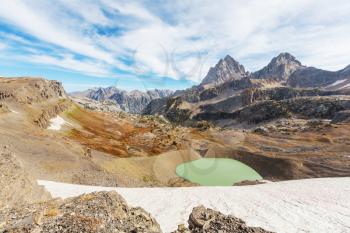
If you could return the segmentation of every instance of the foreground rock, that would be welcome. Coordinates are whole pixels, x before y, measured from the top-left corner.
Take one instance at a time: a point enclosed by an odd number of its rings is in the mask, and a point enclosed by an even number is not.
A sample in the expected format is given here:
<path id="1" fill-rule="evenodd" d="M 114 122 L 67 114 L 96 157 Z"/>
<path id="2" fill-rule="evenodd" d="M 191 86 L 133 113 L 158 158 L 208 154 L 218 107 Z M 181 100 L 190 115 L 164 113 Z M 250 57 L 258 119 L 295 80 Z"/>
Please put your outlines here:
<path id="1" fill-rule="evenodd" d="M 229 215 L 225 215 L 217 211 L 211 210 L 213 209 L 208 209 L 203 206 L 199 206 L 194 208 L 190 216 L 188 221 L 189 229 L 183 225 L 179 225 L 178 229 L 173 233 L 200 233 L 204 232 L 209 233 L 218 233 L 216 232 L 225 233 L 266 233 L 270 232 L 260 228 L 252 227 L 248 227 L 242 220 Z"/>
<path id="2" fill-rule="evenodd" d="M 141 208 L 132 208 L 128 206 L 123 198 L 115 192 L 97 192 L 63 200 L 58 199 L 47 202 L 23 206 L 20 208 L 0 210 L 0 232 L 70 232 L 68 233 L 93 232 L 107 233 L 114 232 L 133 232 L 156 233 L 161 232 L 159 225 L 148 213 Z"/>

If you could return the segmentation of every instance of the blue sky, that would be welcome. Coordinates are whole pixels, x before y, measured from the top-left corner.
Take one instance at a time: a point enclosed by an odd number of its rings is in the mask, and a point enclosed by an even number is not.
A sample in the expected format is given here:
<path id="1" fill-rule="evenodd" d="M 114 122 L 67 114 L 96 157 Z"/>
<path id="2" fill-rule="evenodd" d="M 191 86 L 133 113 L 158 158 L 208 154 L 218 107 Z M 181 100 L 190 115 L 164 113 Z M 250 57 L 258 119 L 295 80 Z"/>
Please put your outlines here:
<path id="1" fill-rule="evenodd" d="M 272 57 L 282 52 L 287 51 L 295 55 L 303 64 L 331 70 L 341 69 L 350 63 L 350 1 L 346 0 L 264 0 L 248 0 L 244 1 L 226 0 L 211 1 L 207 0 L 175 1 L 155 0 L 132 1 L 116 0 L 58 0 L 54 1 L 38 0 L 0 0 L 0 76 L 38 76 L 62 81 L 68 91 L 82 90 L 96 86 L 108 86 L 113 85 L 126 89 L 148 89 L 159 88 L 182 89 L 198 83 L 219 59 L 229 54 L 239 61 L 250 71 L 254 71 L 266 65 Z"/>

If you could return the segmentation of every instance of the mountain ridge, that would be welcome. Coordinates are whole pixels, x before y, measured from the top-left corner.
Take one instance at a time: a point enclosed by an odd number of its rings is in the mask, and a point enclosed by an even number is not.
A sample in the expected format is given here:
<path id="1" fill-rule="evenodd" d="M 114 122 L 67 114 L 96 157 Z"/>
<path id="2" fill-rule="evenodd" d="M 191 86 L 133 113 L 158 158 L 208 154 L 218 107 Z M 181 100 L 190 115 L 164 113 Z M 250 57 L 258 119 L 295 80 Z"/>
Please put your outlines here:
<path id="1" fill-rule="evenodd" d="M 235 95 L 239 95 L 242 91 L 253 88 L 262 89 L 266 89 L 280 87 L 285 87 L 307 89 L 317 89 L 329 91 L 345 91 L 350 90 L 350 65 L 338 71 L 329 71 L 303 65 L 296 57 L 287 52 L 282 52 L 271 59 L 269 63 L 261 69 L 251 73 L 245 69 L 245 67 L 229 55 L 219 60 L 215 66 L 210 68 L 207 74 L 200 84 L 184 90 L 179 90 L 174 92 L 169 90 L 161 90 L 157 89 L 144 92 L 138 90 L 128 91 L 122 90 L 115 87 L 99 88 L 90 89 L 82 93 L 84 97 L 98 101 L 103 101 L 108 100 L 114 102 L 118 108 L 124 111 L 132 113 L 155 114 L 164 110 L 168 99 L 179 97 L 186 102 L 199 104 L 204 101 L 222 101 Z M 163 99 L 159 101 L 156 99 Z"/>
<path id="2" fill-rule="evenodd" d="M 163 100 L 152 101 L 145 109 L 144 114 L 163 115 L 170 121 L 181 124 L 195 125 L 204 120 L 222 126 L 229 122 L 236 125 L 241 123 L 267 121 L 282 117 L 290 117 L 305 114 L 310 118 L 320 116 L 314 112 L 303 112 L 301 105 L 305 102 L 297 101 L 298 97 L 305 97 L 308 104 L 319 111 L 325 110 L 325 116 L 331 118 L 335 116 L 327 115 L 329 110 L 336 112 L 348 109 L 349 100 L 345 96 L 350 94 L 350 66 L 338 71 L 327 71 L 311 67 L 305 66 L 292 55 L 288 53 L 281 53 L 270 61 L 268 65 L 253 73 L 246 72 L 243 66 L 245 76 L 239 76 L 225 65 L 222 58 L 217 62 L 215 73 L 220 75 L 213 76 L 209 83 L 198 85 L 183 91 L 178 91 L 174 95 Z M 259 106 L 264 107 L 260 112 L 260 116 L 254 113 L 259 112 L 258 108 L 251 109 L 250 105 L 261 102 L 265 102 Z M 242 66 L 230 56 L 224 58 L 238 67 Z M 289 99 L 289 109 L 286 109 L 283 101 Z M 344 95 L 342 102 L 338 102 L 337 95 Z M 279 112 L 284 114 L 270 115 L 269 110 L 275 113 Z M 249 120 L 254 114 L 257 120 Z M 260 119 L 263 115 L 267 116 L 263 119 Z M 242 114 L 246 114 L 246 117 L 241 117 Z M 221 77 L 225 77 L 225 82 Z"/>
<path id="3" fill-rule="evenodd" d="M 132 113 L 139 113 L 147 106 L 149 102 L 155 99 L 162 98 L 169 96 L 174 93 L 172 90 L 164 89 L 165 90 L 159 89 L 148 90 L 144 92 L 137 90 L 126 91 L 113 86 L 104 88 L 102 87 L 97 88 L 89 89 L 85 91 L 72 93 L 70 95 L 74 97 L 86 97 L 86 98 L 98 101 L 104 101 L 106 100 L 113 101 L 121 110 Z"/>
<path id="4" fill-rule="evenodd" d="M 226 82 L 233 80 L 239 80 L 246 77 L 251 79 L 268 80 L 273 80 L 284 83 L 288 86 L 305 88 L 324 87 L 331 84 L 336 81 L 345 78 L 350 80 L 350 65 L 349 65 L 342 69 L 337 71 L 330 71 L 304 65 L 293 55 L 287 52 L 283 52 L 272 58 L 268 64 L 262 68 L 254 72 L 249 72 L 237 61 L 229 55 L 226 55 L 224 59 L 220 59 L 217 64 L 209 69 L 208 74 L 204 77 L 202 82 L 198 86 L 200 87 L 221 85 Z"/>

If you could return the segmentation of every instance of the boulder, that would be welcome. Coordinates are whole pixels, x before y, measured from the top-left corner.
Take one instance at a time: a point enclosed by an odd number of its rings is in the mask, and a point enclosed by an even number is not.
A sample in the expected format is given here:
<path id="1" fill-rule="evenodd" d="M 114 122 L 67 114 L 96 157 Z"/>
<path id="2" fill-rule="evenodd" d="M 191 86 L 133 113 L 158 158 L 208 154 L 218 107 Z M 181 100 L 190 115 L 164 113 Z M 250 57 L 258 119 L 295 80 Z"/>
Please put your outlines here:
<path id="1" fill-rule="evenodd" d="M 178 228 L 178 229 L 172 233 L 203 233 L 201 232 L 210 233 L 219 233 L 217 232 L 224 233 L 268 233 L 270 232 L 258 227 L 250 227 L 246 225 L 244 221 L 233 216 L 229 215 L 225 215 L 217 211 L 210 209 L 206 208 L 203 206 L 198 206 L 193 209 L 188 221 L 189 226 L 187 229 L 182 223 Z"/>

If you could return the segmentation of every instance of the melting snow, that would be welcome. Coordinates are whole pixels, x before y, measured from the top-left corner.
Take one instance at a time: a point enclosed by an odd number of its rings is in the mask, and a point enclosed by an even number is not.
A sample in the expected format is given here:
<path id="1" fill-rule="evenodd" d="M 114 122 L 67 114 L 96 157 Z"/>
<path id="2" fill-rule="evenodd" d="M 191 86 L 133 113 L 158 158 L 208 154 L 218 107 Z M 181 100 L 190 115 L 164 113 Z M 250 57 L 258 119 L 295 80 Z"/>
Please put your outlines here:
<path id="1" fill-rule="evenodd" d="M 350 83 L 348 84 L 347 84 L 343 86 L 340 88 L 338 89 L 341 89 L 350 88 Z"/>
<path id="2" fill-rule="evenodd" d="M 220 211 L 225 214 L 231 214 L 244 220 L 251 226 L 259 226 L 271 231 L 280 232 L 333 232 L 350 232 L 350 178 L 323 178 L 321 179 L 314 179 L 287 181 L 250 186 L 216 187 L 164 188 L 119 188 L 77 185 L 40 180 L 37 182 L 45 187 L 53 196 L 65 198 L 95 191 L 109 191 L 114 190 L 124 197 L 130 206 L 140 206 L 152 214 L 161 226 L 164 232 L 170 232 L 176 229 L 178 224 L 186 223 L 192 208 L 201 204 L 207 207 Z"/>
<path id="3" fill-rule="evenodd" d="M 50 127 L 49 125 L 48 129 L 53 130 L 60 130 L 62 126 L 66 124 L 71 125 L 69 122 L 65 121 L 62 117 L 58 116 L 57 117 L 50 119 Z"/>

